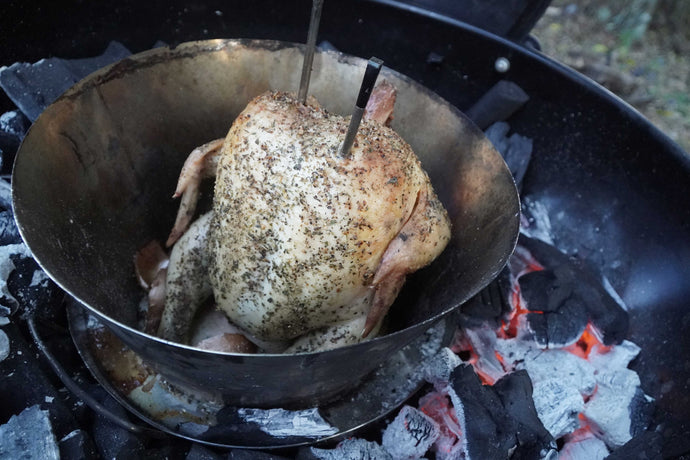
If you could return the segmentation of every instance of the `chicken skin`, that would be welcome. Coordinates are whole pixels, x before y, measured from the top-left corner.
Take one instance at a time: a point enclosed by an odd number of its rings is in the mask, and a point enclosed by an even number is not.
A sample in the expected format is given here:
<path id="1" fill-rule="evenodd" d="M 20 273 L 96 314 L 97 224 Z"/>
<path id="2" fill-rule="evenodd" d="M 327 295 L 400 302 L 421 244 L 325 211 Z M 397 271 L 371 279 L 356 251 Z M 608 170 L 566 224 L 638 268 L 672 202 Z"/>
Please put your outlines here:
<path id="1" fill-rule="evenodd" d="M 450 221 L 411 147 L 385 123 L 391 111 L 368 110 L 349 155 L 343 157 L 338 150 L 348 126 L 348 119 L 323 110 L 312 97 L 305 105 L 286 92 L 267 92 L 253 99 L 234 122 L 226 138 L 203 146 L 191 154 L 183 169 L 176 194 L 182 196 L 181 211 L 168 243 L 173 244 L 167 276 L 166 299 L 158 334 L 169 341 L 186 342 L 196 309 L 212 294 L 219 309 L 264 350 L 298 352 L 324 350 L 358 342 L 377 333 L 383 319 L 408 275 L 428 264 L 441 253 L 450 238 Z M 200 178 L 216 175 L 212 212 L 202 215 L 186 229 L 194 212 Z"/>

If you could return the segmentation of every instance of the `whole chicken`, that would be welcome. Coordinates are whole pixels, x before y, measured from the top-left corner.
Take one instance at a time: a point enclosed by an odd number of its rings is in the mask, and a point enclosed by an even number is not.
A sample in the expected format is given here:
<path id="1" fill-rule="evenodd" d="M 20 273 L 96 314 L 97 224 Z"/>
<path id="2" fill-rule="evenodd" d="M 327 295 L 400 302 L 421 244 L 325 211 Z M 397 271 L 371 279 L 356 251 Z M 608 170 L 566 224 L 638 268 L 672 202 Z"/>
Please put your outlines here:
<path id="1" fill-rule="evenodd" d="M 391 114 L 394 89 L 384 83 L 375 90 L 349 156 L 340 155 L 338 150 L 348 126 L 348 119 L 325 111 L 312 97 L 303 105 L 291 93 L 267 92 L 253 99 L 236 119 L 225 138 L 200 147 L 190 154 L 181 174 L 176 195 L 182 195 L 181 209 L 168 243 L 173 244 L 167 274 L 165 305 L 158 331 L 159 337 L 185 343 L 197 308 L 212 294 L 218 307 L 229 320 L 264 350 L 298 352 L 323 350 L 354 343 L 376 334 L 384 317 L 404 283 L 406 275 L 430 263 L 443 250 L 450 238 L 450 221 L 411 147 L 385 123 Z M 194 213 L 200 179 L 216 175 L 212 210 L 187 227 Z"/>

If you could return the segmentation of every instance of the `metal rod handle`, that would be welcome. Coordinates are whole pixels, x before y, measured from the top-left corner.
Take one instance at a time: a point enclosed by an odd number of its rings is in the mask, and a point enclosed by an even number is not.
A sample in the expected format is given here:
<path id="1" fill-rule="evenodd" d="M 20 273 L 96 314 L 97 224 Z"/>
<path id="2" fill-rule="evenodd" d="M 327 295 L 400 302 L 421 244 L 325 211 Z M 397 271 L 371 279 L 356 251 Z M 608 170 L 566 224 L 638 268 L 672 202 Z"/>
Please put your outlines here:
<path id="1" fill-rule="evenodd" d="M 298 101 L 304 104 L 306 101 L 309 85 L 318 32 L 322 8 L 323 4 L 323 0 L 314 0 L 312 7 L 311 16 L 303 65 L 298 96 Z"/>
<path id="2" fill-rule="evenodd" d="M 383 65 L 383 61 L 373 56 L 368 62 L 364 77 L 361 85 L 355 107 L 353 111 L 349 126 L 339 152 L 340 156 L 346 158 L 350 156 L 350 151 L 352 147 L 365 110 L 378 76 Z"/>

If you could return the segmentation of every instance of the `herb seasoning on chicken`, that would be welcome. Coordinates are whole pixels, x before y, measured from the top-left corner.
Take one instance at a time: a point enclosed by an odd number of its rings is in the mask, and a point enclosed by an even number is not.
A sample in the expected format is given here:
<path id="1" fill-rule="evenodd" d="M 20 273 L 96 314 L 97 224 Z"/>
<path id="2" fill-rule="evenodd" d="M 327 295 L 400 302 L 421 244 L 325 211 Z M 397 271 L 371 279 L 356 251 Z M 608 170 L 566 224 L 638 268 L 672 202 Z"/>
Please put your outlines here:
<path id="1" fill-rule="evenodd" d="M 264 348 L 271 343 L 291 343 L 288 352 L 323 350 L 354 343 L 376 334 L 383 318 L 403 285 L 406 275 L 430 263 L 443 250 L 450 237 L 450 222 L 419 162 L 409 145 L 385 123 L 392 111 L 394 90 L 384 82 L 372 97 L 375 106 L 369 108 L 347 159 L 338 155 L 339 147 L 347 127 L 348 119 L 327 112 L 312 99 L 303 105 L 288 93 L 272 92 L 255 97 L 235 120 L 225 140 L 208 144 L 192 152 L 182 171 L 176 194 L 182 196 L 181 211 L 168 243 L 173 245 L 168 269 L 165 306 L 159 330 L 160 337 L 175 341 L 186 341 L 192 320 L 200 304 L 213 293 L 217 307 L 238 327 Z M 194 211 L 200 178 L 216 175 L 213 209 L 186 228 Z"/>

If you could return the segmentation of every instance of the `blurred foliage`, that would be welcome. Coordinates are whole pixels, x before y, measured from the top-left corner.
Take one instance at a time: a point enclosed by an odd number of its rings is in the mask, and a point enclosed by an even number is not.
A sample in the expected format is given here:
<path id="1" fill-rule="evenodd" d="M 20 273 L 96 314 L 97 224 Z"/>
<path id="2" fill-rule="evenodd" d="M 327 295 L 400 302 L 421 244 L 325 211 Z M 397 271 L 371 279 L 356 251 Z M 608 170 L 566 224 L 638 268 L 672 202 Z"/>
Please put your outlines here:
<path id="1" fill-rule="evenodd" d="M 572 67 L 603 85 L 627 101 L 690 153 L 690 0 L 554 0 L 532 32 L 541 44 L 544 53 Z"/>

